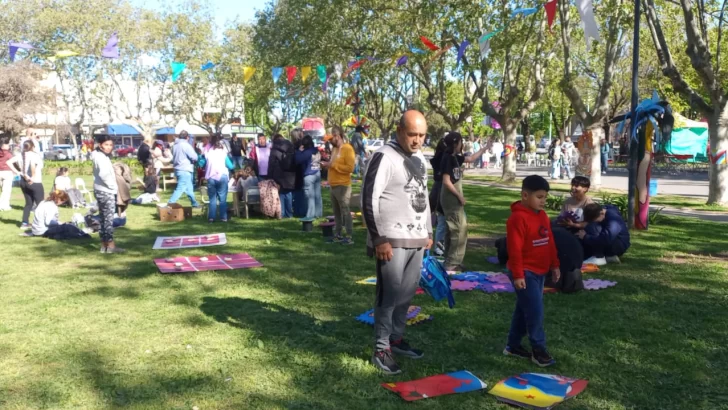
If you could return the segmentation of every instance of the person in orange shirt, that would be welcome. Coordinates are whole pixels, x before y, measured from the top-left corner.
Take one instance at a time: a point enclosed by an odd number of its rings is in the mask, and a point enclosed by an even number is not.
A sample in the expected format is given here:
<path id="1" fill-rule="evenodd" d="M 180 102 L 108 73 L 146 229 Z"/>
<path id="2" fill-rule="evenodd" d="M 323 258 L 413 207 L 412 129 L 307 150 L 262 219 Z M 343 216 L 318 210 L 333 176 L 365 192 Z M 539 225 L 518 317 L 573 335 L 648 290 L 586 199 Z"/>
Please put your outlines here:
<path id="1" fill-rule="evenodd" d="M 331 191 L 331 200 L 334 212 L 335 220 L 335 235 L 332 242 L 348 245 L 353 244 L 352 236 L 353 224 L 350 209 L 351 187 L 351 175 L 355 168 L 355 155 L 353 147 L 345 141 L 343 129 L 338 126 L 333 126 L 330 134 L 325 136 L 324 141 L 332 144 L 334 148 L 332 152 L 330 161 L 321 162 L 321 166 L 328 169 L 328 180 Z M 342 236 L 342 232 L 344 225 L 346 230 L 346 236 Z"/>

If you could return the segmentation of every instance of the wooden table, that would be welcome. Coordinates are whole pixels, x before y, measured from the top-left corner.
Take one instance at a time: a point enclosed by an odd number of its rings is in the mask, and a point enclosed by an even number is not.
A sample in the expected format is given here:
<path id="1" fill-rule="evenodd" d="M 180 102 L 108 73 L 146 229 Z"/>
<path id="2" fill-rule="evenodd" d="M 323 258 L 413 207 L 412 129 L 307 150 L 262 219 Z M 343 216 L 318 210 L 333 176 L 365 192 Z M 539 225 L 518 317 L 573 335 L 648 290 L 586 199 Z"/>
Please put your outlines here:
<path id="1" fill-rule="evenodd" d="M 161 167 L 159 176 L 162 188 L 162 190 L 166 192 L 166 187 L 167 183 L 176 184 L 177 182 L 174 172 L 174 167 L 171 166 Z"/>

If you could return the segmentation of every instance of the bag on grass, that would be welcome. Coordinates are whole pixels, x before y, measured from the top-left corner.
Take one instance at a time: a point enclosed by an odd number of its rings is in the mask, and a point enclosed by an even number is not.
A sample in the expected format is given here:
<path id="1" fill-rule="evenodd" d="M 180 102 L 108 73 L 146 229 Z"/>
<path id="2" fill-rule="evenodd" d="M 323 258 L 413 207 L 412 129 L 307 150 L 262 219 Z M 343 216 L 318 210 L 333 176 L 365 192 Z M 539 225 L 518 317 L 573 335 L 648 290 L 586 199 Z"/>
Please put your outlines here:
<path id="1" fill-rule="evenodd" d="M 429 251 L 426 251 L 422 266 L 421 275 L 419 286 L 437 302 L 447 297 L 450 309 L 454 307 L 455 303 L 451 288 L 450 280 L 444 267 L 436 258 L 429 255 Z"/>
<path id="2" fill-rule="evenodd" d="M 579 291 L 584 290 L 583 278 L 581 268 L 577 268 L 575 269 L 561 272 L 561 276 L 559 281 L 555 283 L 551 286 L 557 289 L 563 293 L 575 293 Z M 548 275 L 549 278 L 552 275 Z"/>

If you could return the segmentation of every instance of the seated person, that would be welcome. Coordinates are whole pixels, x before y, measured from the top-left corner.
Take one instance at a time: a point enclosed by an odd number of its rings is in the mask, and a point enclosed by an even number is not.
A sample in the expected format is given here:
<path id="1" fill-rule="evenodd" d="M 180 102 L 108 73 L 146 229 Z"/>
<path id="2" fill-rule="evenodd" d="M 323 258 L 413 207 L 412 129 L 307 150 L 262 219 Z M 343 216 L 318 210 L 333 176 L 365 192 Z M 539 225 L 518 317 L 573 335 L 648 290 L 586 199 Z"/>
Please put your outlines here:
<path id="1" fill-rule="evenodd" d="M 237 194 L 240 200 L 245 200 L 245 192 L 250 188 L 257 189 L 259 180 L 254 171 L 252 167 L 246 165 L 243 170 L 237 171 L 235 174 L 235 182 Z"/>
<path id="2" fill-rule="evenodd" d="M 595 202 L 587 194 L 590 188 L 590 181 L 587 177 L 577 176 L 572 179 L 571 184 L 571 196 L 565 200 L 562 206 L 561 213 L 558 219 L 560 225 L 573 230 L 584 229 L 587 224 L 584 222 L 583 211 L 584 207 Z"/>
<path id="3" fill-rule="evenodd" d="M 143 185 L 143 193 L 135 199 L 131 201 L 134 204 L 139 205 L 148 204 L 154 202 L 159 202 L 160 200 L 157 194 L 157 181 L 156 170 L 148 166 L 145 170 L 145 175 L 143 181 L 141 181 Z M 136 181 L 140 181 L 138 177 Z"/>
<path id="4" fill-rule="evenodd" d="M 72 187 L 69 175 L 69 169 L 66 167 L 62 167 L 57 170 L 57 175 L 54 181 L 54 190 L 58 191 L 67 192 L 69 199 L 69 204 L 74 208 L 86 206 L 86 203 L 83 194 L 77 189 Z"/>
<path id="5" fill-rule="evenodd" d="M 577 235 L 582 241 L 585 256 L 589 258 L 583 263 L 591 263 L 600 266 L 610 263 L 621 263 L 619 258 L 630 248 L 630 235 L 626 224 L 617 208 L 611 205 L 603 207 L 599 204 L 593 203 L 584 207 L 584 218 L 587 225 L 584 230 L 580 230 Z"/>
<path id="6" fill-rule="evenodd" d="M 42 236 L 48 238 L 59 240 L 82 238 L 89 237 L 89 235 L 71 223 L 61 224 L 59 220 L 59 211 L 58 206 L 68 201 L 68 193 L 61 191 L 53 191 L 47 199 L 39 203 L 36 208 L 34 214 L 34 218 L 31 227 L 31 236 Z"/>

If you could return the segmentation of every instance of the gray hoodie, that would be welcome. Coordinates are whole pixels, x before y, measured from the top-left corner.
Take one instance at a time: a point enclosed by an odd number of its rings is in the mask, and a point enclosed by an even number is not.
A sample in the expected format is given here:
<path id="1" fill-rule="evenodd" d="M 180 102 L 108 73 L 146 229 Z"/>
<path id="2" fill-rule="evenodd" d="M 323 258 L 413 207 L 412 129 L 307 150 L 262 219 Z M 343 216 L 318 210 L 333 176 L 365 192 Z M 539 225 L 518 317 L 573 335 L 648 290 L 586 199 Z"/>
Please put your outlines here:
<path id="1" fill-rule="evenodd" d="M 94 186 L 94 190 L 111 194 L 117 194 L 118 189 L 115 172 L 110 158 L 105 154 L 95 149 L 91 154 L 91 159 L 93 163 Z"/>

